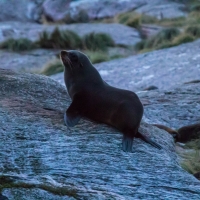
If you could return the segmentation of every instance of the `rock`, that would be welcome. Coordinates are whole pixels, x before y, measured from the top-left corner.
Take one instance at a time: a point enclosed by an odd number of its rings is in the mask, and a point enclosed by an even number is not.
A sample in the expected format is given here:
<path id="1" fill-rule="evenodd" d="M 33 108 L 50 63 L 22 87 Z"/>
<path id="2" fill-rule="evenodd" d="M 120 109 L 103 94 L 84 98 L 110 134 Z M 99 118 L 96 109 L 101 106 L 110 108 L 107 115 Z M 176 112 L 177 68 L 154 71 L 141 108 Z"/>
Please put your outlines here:
<path id="1" fill-rule="evenodd" d="M 170 18 L 184 17 L 188 14 L 182 10 L 186 9 L 185 8 L 185 5 L 179 2 L 175 2 L 168 0 L 161 0 L 163 1 L 158 0 L 154 0 L 150 1 L 146 0 L 146 4 L 145 4 L 134 11 L 136 11 L 136 12 L 148 15 L 153 16 L 159 19 Z"/>
<path id="2" fill-rule="evenodd" d="M 36 22 L 40 19 L 42 11 L 41 6 L 43 0 L 6 0 L 4 1 L 0 1 L 1 12 L 0 13 L 0 21 L 12 21 L 31 22 L 29 21 L 35 22 L 36 20 Z"/>
<path id="3" fill-rule="evenodd" d="M 23 71 L 24 72 L 29 72 L 36 73 L 40 72 L 42 68 L 45 64 L 51 60 L 56 57 L 56 56 L 59 52 L 59 50 L 52 50 L 42 49 L 39 49 L 30 51 L 22 52 L 9 52 L 1 50 L 0 51 L 0 65 L 5 69 L 11 69 L 17 72 Z"/>
<path id="4" fill-rule="evenodd" d="M 84 1 L 72 2 L 70 5 L 68 12 L 66 11 L 68 10 L 61 11 L 60 16 L 63 16 L 62 20 L 65 20 L 66 16 L 70 15 L 71 18 L 74 19 L 77 17 L 82 10 L 86 11 L 89 18 L 91 20 L 106 18 L 114 17 L 118 14 L 134 10 L 135 11 L 139 13 L 147 14 L 148 15 L 157 17 L 158 19 L 167 18 L 182 17 L 188 15 L 184 12 L 183 12 L 185 5 L 179 2 L 175 2 L 168 0 L 150 0 L 152 1 L 144 0 L 127 0 L 125 1 L 121 0 L 115 1 L 117 0 L 98 0 L 94 1 Z M 57 19 L 57 15 L 54 16 L 52 15 L 54 21 L 58 20 Z M 61 19 L 60 17 L 59 20 Z"/>
<path id="5" fill-rule="evenodd" d="M 173 129 L 178 129 L 184 126 L 199 123 L 200 119 L 200 100 L 199 96 L 200 92 L 200 83 L 196 84 L 180 85 L 169 90 L 165 91 L 158 90 L 143 92 L 138 93 L 138 94 L 142 101 L 145 105 L 144 120 L 151 124 L 162 124 L 167 126 Z M 183 135 L 188 132 L 189 128 L 197 134 L 199 128 L 195 130 L 195 126 L 188 126 L 188 129 L 182 129 L 177 132 L 180 134 L 180 139 L 177 140 L 181 142 L 185 141 L 187 135 Z M 193 136 L 194 137 L 195 133 Z"/>
<path id="6" fill-rule="evenodd" d="M 64 20 L 69 13 L 69 7 L 71 0 L 55 0 L 57 1 L 51 0 L 45 0 L 42 6 L 43 10 L 43 14 L 49 19 L 52 21 L 59 21 Z"/>
<path id="7" fill-rule="evenodd" d="M 152 85 L 150 86 L 149 86 L 143 89 L 143 91 L 155 90 L 158 89 L 156 86 Z"/>
<path id="8" fill-rule="evenodd" d="M 200 40 L 196 40 L 196 41 L 189 43 L 170 48 L 154 51 L 125 58 L 118 59 L 105 62 L 99 64 L 95 64 L 95 66 L 99 71 L 102 75 L 103 79 L 110 84 L 114 86 L 135 91 L 141 91 L 141 88 L 145 88 L 150 85 L 154 85 L 161 90 L 167 90 L 176 86 L 182 85 L 184 83 L 193 80 L 199 80 L 200 60 Z M 63 77 L 62 73 L 52 76 L 53 78 L 63 84 L 64 84 L 62 76 Z"/>
<path id="9" fill-rule="evenodd" d="M 158 150 L 138 139 L 134 139 L 134 153 L 126 153 L 121 150 L 121 146 L 122 134 L 115 130 L 105 125 L 93 123 L 87 120 L 83 120 L 76 126 L 68 130 L 63 121 L 63 113 L 71 102 L 64 87 L 48 77 L 31 74 L 21 74 L 8 70 L 0 69 L 0 125 L 1 129 L 0 140 L 0 156 L 1 184 L 2 194 L 11 199 L 44 199 L 78 199 L 82 198 L 87 199 L 146 199 L 150 200 L 159 198 L 164 199 L 198 199 L 200 196 L 200 186 L 199 182 L 196 178 L 189 174 L 179 166 L 174 146 L 173 139 L 170 135 L 159 129 L 143 122 L 139 130 L 148 135 L 163 146 L 163 150 Z M 5 187 L 9 185 L 9 189 Z"/>
<path id="10" fill-rule="evenodd" d="M 87 11 L 88 16 L 90 20 L 98 19 L 107 18 L 113 17 L 118 14 L 121 13 L 137 9 L 137 8 L 143 6 L 141 5 L 147 4 L 143 1 L 123 1 L 117 0 L 119 1 L 113 0 L 102 0 L 100 1 L 83 1 L 81 4 L 81 1 L 78 5 L 72 3 L 70 7 L 71 9 L 70 13 L 72 18 L 78 14 L 81 10 L 83 10 Z"/>
<path id="11" fill-rule="evenodd" d="M 108 34 L 112 37 L 116 44 L 121 45 L 133 45 L 140 41 L 141 40 L 139 34 L 136 29 L 120 24 L 105 24 L 101 23 L 83 24 L 85 23 L 80 24 L 60 25 L 42 25 L 31 23 L 9 22 L 0 22 L 0 43 L 8 38 L 27 38 L 33 41 L 37 41 L 39 38 L 40 33 L 41 33 L 45 30 L 50 33 L 57 27 L 62 30 L 71 30 L 77 33 L 78 35 L 83 36 L 86 34 L 93 32 L 98 33 L 104 33 Z"/>
<path id="12" fill-rule="evenodd" d="M 166 18 L 181 17 L 187 15 L 182 11 L 185 6 L 178 2 L 173 2 L 169 0 L 161 0 L 163 1 L 155 0 L 150 1 L 146 0 L 117 0 L 107 0 L 71 2 L 71 0 L 56 0 L 58 1 L 50 0 L 7 0 L 3 1 L 0 1 L 1 12 L 0 15 L 0 21 L 11 21 L 36 22 L 40 22 L 43 15 L 47 17 L 46 18 L 56 22 L 61 21 L 66 21 L 67 17 L 75 21 L 79 18 L 82 22 L 80 15 L 87 15 L 88 19 L 92 20 L 113 17 L 118 14 L 124 12 L 135 10 L 140 13 L 144 13 L 159 18 Z"/>

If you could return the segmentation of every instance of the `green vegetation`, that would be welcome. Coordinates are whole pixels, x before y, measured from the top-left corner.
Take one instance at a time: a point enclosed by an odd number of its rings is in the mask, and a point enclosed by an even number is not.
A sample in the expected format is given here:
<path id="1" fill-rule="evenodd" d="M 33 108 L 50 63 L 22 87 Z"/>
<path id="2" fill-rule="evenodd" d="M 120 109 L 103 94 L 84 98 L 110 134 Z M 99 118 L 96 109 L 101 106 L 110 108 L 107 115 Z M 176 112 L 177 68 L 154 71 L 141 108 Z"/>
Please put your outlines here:
<path id="1" fill-rule="evenodd" d="M 170 42 L 172 42 L 174 38 L 180 35 L 180 31 L 178 29 L 174 28 L 168 28 L 170 29 L 165 29 L 161 31 L 157 34 L 156 35 L 151 37 L 147 39 L 145 39 L 136 44 L 135 47 L 136 50 L 139 51 L 146 49 L 157 49 L 164 48 L 168 47 Z"/>
<path id="2" fill-rule="evenodd" d="M 7 40 L 1 43 L 0 44 L 0 49 L 7 49 L 13 51 L 17 51 L 15 52 L 29 50 L 33 49 L 37 47 L 37 45 L 28 39 L 24 38 L 19 39 L 15 39 L 11 38 L 12 39 L 7 39 Z"/>
<path id="3" fill-rule="evenodd" d="M 55 28 L 55 30 L 50 34 L 45 31 L 40 35 L 39 41 L 37 41 L 37 43 L 40 47 L 45 48 L 53 48 L 57 49 L 62 48 L 68 49 L 67 48 L 71 49 L 72 48 L 81 48 L 82 46 L 81 38 L 75 33 L 74 32 L 69 30 L 61 31 L 57 28 Z"/>
<path id="4" fill-rule="evenodd" d="M 183 161 L 181 162 L 181 166 L 187 171 L 192 174 L 196 173 L 200 171 L 200 140 L 198 139 L 194 140 L 193 140 L 187 143 L 183 151 L 180 153 L 178 154 L 182 157 Z"/>
<path id="5" fill-rule="evenodd" d="M 173 39 L 172 44 L 175 46 L 185 43 L 194 41 L 196 39 L 191 35 L 187 34 L 183 33 L 184 34 L 181 34 Z"/>
<path id="6" fill-rule="evenodd" d="M 160 32 L 157 34 L 147 39 L 145 39 L 139 42 L 135 45 L 135 50 L 139 52 L 146 52 L 148 51 L 160 49 L 167 48 L 179 45 L 184 43 L 191 42 L 200 37 L 200 28 L 191 26 L 192 27 L 188 27 L 182 32 L 181 33 L 178 29 L 174 28 L 165 29 Z"/>
<path id="7" fill-rule="evenodd" d="M 60 60 L 58 59 L 54 59 L 52 60 L 44 65 L 44 66 L 41 72 L 40 73 L 48 76 L 61 72 L 65 71 L 64 70 L 64 68 Z"/>
<path id="8" fill-rule="evenodd" d="M 107 53 L 100 51 L 94 51 L 96 52 L 90 51 L 86 51 L 85 53 L 89 58 L 93 64 L 96 63 L 98 63 L 110 60 L 110 58 L 108 54 L 109 53 Z"/>
<path id="9" fill-rule="evenodd" d="M 115 46 L 115 44 L 113 40 L 108 34 L 102 33 L 91 33 L 87 34 L 82 38 L 79 37 L 75 32 L 68 30 L 60 30 L 57 28 L 55 28 L 52 33 L 47 33 L 49 32 L 45 31 L 41 33 L 38 41 L 34 43 L 33 42 L 29 40 L 24 38 L 20 39 L 9 39 L 1 43 L 0 44 L 0 48 L 3 49 L 8 49 L 14 51 L 20 51 L 29 50 L 37 47 L 38 48 L 42 48 L 63 49 L 79 49 L 83 50 L 100 51 L 107 51 L 107 48 Z"/>
<path id="10" fill-rule="evenodd" d="M 186 26 L 185 33 L 187 33 L 195 37 L 200 37 L 200 26 L 196 26 L 192 25 L 187 27 Z"/>
<path id="11" fill-rule="evenodd" d="M 115 54 L 111 56 L 106 52 L 100 51 L 91 51 L 87 50 L 83 52 L 89 57 L 89 58 L 93 64 L 102 62 L 107 61 L 113 59 L 121 58 L 123 56 L 116 54 Z M 41 72 L 38 73 L 43 74 L 49 76 L 57 73 L 62 72 L 64 71 L 64 67 L 59 59 L 54 59 L 44 65 Z"/>
<path id="12" fill-rule="evenodd" d="M 123 13 L 116 16 L 114 20 L 117 23 L 119 23 L 127 25 L 132 27 L 137 28 L 142 24 L 144 23 L 149 24 L 156 23 L 158 21 L 157 18 L 150 16 L 142 14 L 139 14 L 135 12 L 126 12 L 128 13 Z"/>
<path id="13" fill-rule="evenodd" d="M 114 46 L 114 42 L 112 38 L 108 35 L 103 33 L 92 33 L 85 35 L 82 40 L 84 48 L 90 50 L 95 51 L 99 50 L 103 51 L 107 50 L 107 47 L 110 46 L 110 47 Z"/>
<path id="14" fill-rule="evenodd" d="M 190 11 L 194 11 L 199 12 L 200 10 L 200 3 L 198 2 L 196 3 L 195 3 L 192 5 L 191 5 L 189 9 Z"/>

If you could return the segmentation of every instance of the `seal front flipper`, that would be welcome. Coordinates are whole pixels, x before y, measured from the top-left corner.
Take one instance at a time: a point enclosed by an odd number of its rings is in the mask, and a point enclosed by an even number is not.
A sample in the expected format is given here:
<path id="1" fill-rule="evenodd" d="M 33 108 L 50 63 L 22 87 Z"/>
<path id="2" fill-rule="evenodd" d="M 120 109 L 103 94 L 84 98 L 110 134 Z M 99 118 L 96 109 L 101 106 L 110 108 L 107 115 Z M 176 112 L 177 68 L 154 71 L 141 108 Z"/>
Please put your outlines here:
<path id="1" fill-rule="evenodd" d="M 162 147 L 160 145 L 153 141 L 151 139 L 139 132 L 136 132 L 138 133 L 134 136 L 138 138 L 139 138 L 148 143 L 155 147 L 155 148 L 162 149 Z"/>
<path id="2" fill-rule="evenodd" d="M 123 151 L 126 152 L 132 152 L 133 140 L 133 138 L 131 137 L 126 136 L 128 135 L 123 135 L 122 146 Z"/>
<path id="3" fill-rule="evenodd" d="M 75 116 L 71 115 L 66 112 L 65 111 L 64 117 L 64 121 L 66 126 L 71 127 L 75 126 L 79 121 L 81 117 L 77 115 L 78 116 Z"/>
<path id="4" fill-rule="evenodd" d="M 75 103 L 74 104 L 74 100 L 67 110 L 64 115 L 64 121 L 66 126 L 71 127 L 75 126 L 79 121 L 81 117 L 79 114 L 78 110 Z"/>

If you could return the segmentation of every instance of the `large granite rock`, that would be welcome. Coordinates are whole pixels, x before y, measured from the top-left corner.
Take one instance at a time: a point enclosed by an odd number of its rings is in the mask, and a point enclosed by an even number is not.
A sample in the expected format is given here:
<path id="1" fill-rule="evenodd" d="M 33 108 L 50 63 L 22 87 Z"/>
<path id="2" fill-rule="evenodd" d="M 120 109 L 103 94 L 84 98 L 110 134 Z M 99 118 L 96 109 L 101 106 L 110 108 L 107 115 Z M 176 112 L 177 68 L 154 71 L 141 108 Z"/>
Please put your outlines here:
<path id="1" fill-rule="evenodd" d="M 137 9 L 136 8 L 136 12 L 141 13 L 148 15 L 153 16 L 159 19 L 167 18 L 171 18 L 182 17 L 186 16 L 187 14 L 188 13 L 184 12 L 186 5 L 184 4 L 180 1 L 175 2 L 170 0 L 150 0 L 152 1 L 145 0 L 146 4 L 145 4 Z"/>
<path id="2" fill-rule="evenodd" d="M 55 0 L 57 1 L 51 0 L 45 0 L 42 6 L 43 10 L 43 14 L 47 17 L 47 19 L 54 21 L 60 21 L 65 19 L 69 12 L 69 7 L 71 0 Z"/>
<path id="3" fill-rule="evenodd" d="M 93 123 L 83 119 L 78 125 L 68 130 L 63 121 L 63 113 L 70 103 L 70 100 L 64 87 L 48 77 L 30 74 L 21 74 L 8 70 L 0 69 L 0 125 L 1 129 L 0 138 L 1 141 L 0 146 L 0 168 L 1 172 L 0 179 L 1 183 L 2 195 L 7 196 L 9 200 L 16 199 L 95 199 L 177 199 L 200 199 L 200 182 L 194 177 L 186 172 L 179 166 L 172 137 L 167 133 L 149 125 L 143 122 L 139 130 L 147 134 L 160 144 L 164 149 L 158 150 L 138 139 L 135 139 L 133 149 L 134 153 L 126 153 L 121 150 L 121 145 L 122 135 L 117 131 L 105 125 Z"/>
<path id="4" fill-rule="evenodd" d="M 35 22 L 36 20 L 36 22 L 41 18 L 42 10 L 42 4 L 44 0 L 1 0 L 0 3 L 1 12 L 0 13 L 0 21 L 12 21 L 31 22 L 29 21 Z"/>
<path id="5" fill-rule="evenodd" d="M 168 0 L 127 0 L 126 1 L 122 0 L 95 0 L 91 1 L 89 0 L 87 1 L 83 0 L 85 1 L 71 2 L 69 9 L 62 9 L 55 13 L 53 10 L 51 13 L 51 19 L 54 21 L 61 21 L 59 20 L 65 21 L 67 17 L 71 16 L 71 19 L 76 19 L 79 14 L 84 10 L 87 14 L 90 20 L 106 18 L 114 17 L 116 15 L 125 12 L 134 10 L 134 11 L 156 17 L 159 19 L 162 18 L 167 18 L 182 17 L 187 15 L 184 11 L 185 5 L 180 2 L 175 2 Z M 46 5 L 44 2 L 43 7 L 45 11 L 46 9 Z M 65 2 L 68 0 L 62 0 L 59 2 Z"/>
<path id="6" fill-rule="evenodd" d="M 152 1 L 146 0 L 105 0 L 81 1 L 71 2 L 71 0 L 15 0 L 2 0 L 0 3 L 1 10 L 0 17 L 0 21 L 17 21 L 30 22 L 28 21 L 37 22 L 41 22 L 42 16 L 46 16 L 46 18 L 52 21 L 66 21 L 66 19 L 70 17 L 72 20 L 76 20 L 82 17 L 79 15 L 87 15 L 88 19 L 91 20 L 112 17 L 120 13 L 135 10 L 140 13 L 144 13 L 159 18 L 163 17 L 168 18 L 184 16 L 187 14 L 183 12 L 184 5 L 179 2 L 175 2 L 168 0 L 150 0 Z"/>

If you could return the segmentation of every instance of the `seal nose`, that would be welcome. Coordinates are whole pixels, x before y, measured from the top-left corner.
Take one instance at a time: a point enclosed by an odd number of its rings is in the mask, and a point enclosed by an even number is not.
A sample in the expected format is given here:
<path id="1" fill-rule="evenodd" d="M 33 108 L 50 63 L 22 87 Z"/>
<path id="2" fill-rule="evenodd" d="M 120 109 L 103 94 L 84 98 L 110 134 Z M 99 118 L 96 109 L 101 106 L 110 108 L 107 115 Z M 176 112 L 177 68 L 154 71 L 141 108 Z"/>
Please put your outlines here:
<path id="1" fill-rule="evenodd" d="M 68 52 L 66 50 L 62 50 L 60 54 L 61 55 L 61 59 L 62 58 L 68 57 Z"/>

